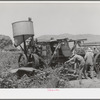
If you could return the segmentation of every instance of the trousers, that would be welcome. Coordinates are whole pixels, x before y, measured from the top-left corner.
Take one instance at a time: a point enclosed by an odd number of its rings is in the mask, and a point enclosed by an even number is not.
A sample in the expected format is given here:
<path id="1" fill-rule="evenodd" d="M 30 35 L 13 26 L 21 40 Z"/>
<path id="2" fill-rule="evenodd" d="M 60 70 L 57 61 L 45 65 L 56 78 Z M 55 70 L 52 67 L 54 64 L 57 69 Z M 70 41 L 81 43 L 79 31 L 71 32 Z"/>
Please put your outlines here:
<path id="1" fill-rule="evenodd" d="M 93 73 L 94 69 L 94 66 L 89 64 L 86 64 L 86 70 L 87 72 L 89 68 L 90 70 L 90 77 L 93 78 L 94 76 L 94 71 Z"/>

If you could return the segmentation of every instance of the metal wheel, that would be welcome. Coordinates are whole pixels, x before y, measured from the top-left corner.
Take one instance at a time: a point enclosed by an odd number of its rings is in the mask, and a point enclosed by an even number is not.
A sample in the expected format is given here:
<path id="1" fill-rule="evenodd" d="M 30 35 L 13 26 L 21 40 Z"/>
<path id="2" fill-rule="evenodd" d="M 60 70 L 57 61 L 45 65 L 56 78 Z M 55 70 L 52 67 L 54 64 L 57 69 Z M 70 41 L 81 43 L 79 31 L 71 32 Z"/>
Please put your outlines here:
<path id="1" fill-rule="evenodd" d="M 100 53 L 98 53 L 94 58 L 94 69 L 98 75 L 100 72 Z"/>

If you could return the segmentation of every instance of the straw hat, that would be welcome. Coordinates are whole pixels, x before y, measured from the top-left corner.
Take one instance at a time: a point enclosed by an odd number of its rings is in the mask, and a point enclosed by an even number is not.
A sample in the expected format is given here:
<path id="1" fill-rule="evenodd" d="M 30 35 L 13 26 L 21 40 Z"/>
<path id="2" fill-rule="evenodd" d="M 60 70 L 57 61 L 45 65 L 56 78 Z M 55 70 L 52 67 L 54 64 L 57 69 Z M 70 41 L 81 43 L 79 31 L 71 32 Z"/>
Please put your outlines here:
<path id="1" fill-rule="evenodd" d="M 92 52 L 93 50 L 92 49 L 88 47 L 87 52 Z"/>
<path id="2" fill-rule="evenodd" d="M 50 40 L 50 42 L 55 42 L 57 40 L 52 37 Z"/>

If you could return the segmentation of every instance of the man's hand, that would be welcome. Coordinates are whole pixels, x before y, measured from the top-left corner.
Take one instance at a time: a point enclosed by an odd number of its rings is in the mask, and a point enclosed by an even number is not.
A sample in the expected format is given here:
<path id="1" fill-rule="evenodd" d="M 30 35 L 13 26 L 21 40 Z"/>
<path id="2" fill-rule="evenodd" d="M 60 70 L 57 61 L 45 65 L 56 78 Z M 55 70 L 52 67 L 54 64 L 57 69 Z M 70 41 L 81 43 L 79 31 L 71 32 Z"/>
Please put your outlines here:
<path id="1" fill-rule="evenodd" d="M 70 64 L 75 64 L 75 62 L 70 62 Z"/>
<path id="2" fill-rule="evenodd" d="M 28 64 L 32 64 L 34 62 L 28 62 Z"/>
<path id="3" fill-rule="evenodd" d="M 70 62 L 67 61 L 63 64 L 68 64 Z"/>

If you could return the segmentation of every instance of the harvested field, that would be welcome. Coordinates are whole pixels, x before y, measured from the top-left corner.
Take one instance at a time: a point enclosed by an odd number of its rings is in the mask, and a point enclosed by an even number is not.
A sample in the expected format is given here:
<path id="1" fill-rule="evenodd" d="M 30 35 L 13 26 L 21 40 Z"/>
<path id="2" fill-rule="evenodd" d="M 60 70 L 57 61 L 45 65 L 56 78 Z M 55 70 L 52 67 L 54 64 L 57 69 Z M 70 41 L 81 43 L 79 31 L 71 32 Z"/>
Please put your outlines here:
<path id="1" fill-rule="evenodd" d="M 44 73 L 40 72 L 42 73 L 38 73 L 35 75 L 30 77 L 29 78 L 26 74 L 19 79 L 17 79 L 17 75 L 16 74 L 12 74 L 11 75 L 10 70 L 17 68 L 18 68 L 18 61 L 19 53 L 18 51 L 14 52 L 6 51 L 0 51 L 0 59 L 1 57 L 0 62 L 0 88 L 56 88 L 63 87 L 61 88 L 68 87 L 69 87 L 68 80 L 67 82 L 60 79 L 57 75 L 56 70 L 52 69 L 53 68 L 48 68 L 44 69 L 44 72 L 48 74 L 44 75 Z"/>
<path id="2" fill-rule="evenodd" d="M 25 74 L 26 75 L 24 75 L 19 79 L 18 79 L 16 74 L 11 74 L 10 71 L 12 69 L 18 68 L 18 61 L 19 53 L 18 51 L 14 52 L 8 51 L 0 51 L 0 88 L 99 88 L 100 86 L 100 80 L 96 78 L 92 79 L 83 79 L 80 85 L 79 80 L 68 81 L 68 76 L 65 75 L 65 76 L 62 74 L 58 74 L 59 70 L 59 68 L 57 68 L 53 69 L 49 67 L 50 68 L 46 68 L 42 71 L 46 73 L 47 74 L 45 74 L 41 72 L 39 72 L 30 77 Z"/>
<path id="3" fill-rule="evenodd" d="M 84 79 L 81 81 L 81 85 L 80 82 L 77 80 L 71 81 L 69 82 L 72 88 L 100 88 L 100 79 L 95 78 L 93 79 Z"/>

